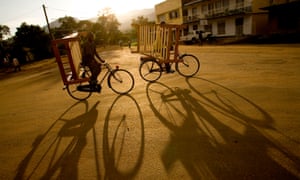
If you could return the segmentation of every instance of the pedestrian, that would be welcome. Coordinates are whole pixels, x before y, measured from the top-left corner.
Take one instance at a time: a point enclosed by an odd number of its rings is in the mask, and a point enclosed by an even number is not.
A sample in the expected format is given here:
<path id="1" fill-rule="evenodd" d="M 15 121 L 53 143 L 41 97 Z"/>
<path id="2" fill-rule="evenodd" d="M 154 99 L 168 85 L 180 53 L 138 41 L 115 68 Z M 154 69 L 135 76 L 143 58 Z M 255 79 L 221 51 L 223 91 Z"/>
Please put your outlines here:
<path id="1" fill-rule="evenodd" d="M 131 48 L 131 41 L 129 39 L 128 43 L 128 47 Z"/>
<path id="2" fill-rule="evenodd" d="M 84 66 L 88 66 L 91 72 L 90 82 L 90 86 L 92 91 L 100 92 L 101 88 L 99 84 L 97 82 L 98 75 L 100 74 L 101 70 L 101 63 L 103 63 L 105 62 L 98 54 L 96 50 L 96 45 L 94 39 L 94 34 L 91 32 L 89 32 L 85 35 L 87 36 L 83 38 L 82 49 L 82 63 Z M 99 60 L 98 62 L 96 59 L 96 58 Z"/>
<path id="3" fill-rule="evenodd" d="M 200 41 L 199 43 L 202 47 L 203 43 L 203 31 L 199 31 L 199 41 Z"/>
<path id="4" fill-rule="evenodd" d="M 9 65 L 9 60 L 7 56 L 3 58 L 3 65 L 6 67 L 10 66 Z"/>
<path id="5" fill-rule="evenodd" d="M 17 58 L 13 58 L 12 64 L 13 62 L 14 70 L 15 72 L 20 71 L 21 71 L 21 67 L 19 62 Z"/>

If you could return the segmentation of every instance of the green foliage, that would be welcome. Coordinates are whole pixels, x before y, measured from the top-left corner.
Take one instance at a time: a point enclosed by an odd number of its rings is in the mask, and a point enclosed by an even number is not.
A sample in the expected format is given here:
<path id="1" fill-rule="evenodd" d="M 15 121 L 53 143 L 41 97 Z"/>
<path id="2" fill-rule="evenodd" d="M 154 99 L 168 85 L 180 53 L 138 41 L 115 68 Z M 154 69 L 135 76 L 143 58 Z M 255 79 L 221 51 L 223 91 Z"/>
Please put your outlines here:
<path id="1" fill-rule="evenodd" d="M 133 28 L 132 27 L 131 32 L 128 32 L 129 38 L 134 41 L 135 40 L 137 39 L 137 34 L 135 26 L 142 24 L 155 24 L 155 22 L 153 21 L 149 21 L 149 19 L 144 17 L 145 16 L 138 16 L 136 19 L 132 19 L 132 23 L 131 24 Z"/>
<path id="2" fill-rule="evenodd" d="M 19 57 L 20 61 L 25 61 L 28 54 L 28 53 L 32 53 L 34 56 L 34 60 L 39 60 L 44 58 L 48 58 L 51 54 L 50 39 L 49 34 L 48 34 L 42 29 L 38 26 L 32 25 L 28 25 L 24 22 L 18 29 L 17 27 L 17 32 L 15 33 L 13 49 L 15 54 Z"/>
<path id="3" fill-rule="evenodd" d="M 119 29 L 120 24 L 117 19 L 115 15 L 110 13 L 103 15 L 99 16 L 95 25 L 95 28 L 93 28 L 93 31 L 96 35 L 96 42 L 104 43 L 107 44 L 111 45 L 113 44 L 117 44 L 120 39 L 121 35 L 121 33 Z"/>
<path id="4" fill-rule="evenodd" d="M 2 40 L 5 35 L 9 35 L 10 34 L 10 30 L 8 26 L 4 25 L 0 25 L 0 40 Z"/>
<path id="5" fill-rule="evenodd" d="M 66 17 L 59 18 L 58 21 L 60 24 L 60 26 L 59 27 L 54 29 L 53 32 L 54 37 L 57 38 L 61 38 L 74 32 L 79 28 L 79 24 L 78 24 L 76 19 L 72 17 L 68 16 L 64 16 Z"/>
<path id="6" fill-rule="evenodd" d="M 29 60 L 40 60 L 52 56 L 51 39 L 48 33 L 44 31 L 41 27 L 34 25 L 27 25 L 26 23 L 22 23 L 20 27 L 18 27 L 14 37 L 7 40 L 3 40 L 4 35 L 9 35 L 9 28 L 4 25 L 0 25 L 0 55 L 3 56 L 7 52 L 18 58 L 21 63 L 25 63 Z M 61 26 L 52 29 L 52 33 L 56 40 L 65 36 L 75 32 L 86 31 L 92 31 L 95 35 L 95 40 L 98 45 L 113 45 L 118 44 L 122 42 L 134 41 L 136 39 L 136 35 L 135 28 L 131 28 L 133 30 L 122 33 L 119 29 L 120 24 L 115 16 L 109 9 L 105 9 L 101 15 L 99 15 L 97 21 L 93 22 L 86 20 L 79 21 L 73 17 L 67 16 L 57 19 Z M 141 16 L 132 20 L 132 24 L 150 23 L 147 18 Z"/>
<path id="7" fill-rule="evenodd" d="M 137 19 L 132 19 L 132 25 L 135 26 L 133 25 L 144 24 L 150 24 L 148 23 L 153 24 L 156 22 L 152 21 L 149 21 L 147 17 L 146 19 L 144 16 L 138 16 Z"/>

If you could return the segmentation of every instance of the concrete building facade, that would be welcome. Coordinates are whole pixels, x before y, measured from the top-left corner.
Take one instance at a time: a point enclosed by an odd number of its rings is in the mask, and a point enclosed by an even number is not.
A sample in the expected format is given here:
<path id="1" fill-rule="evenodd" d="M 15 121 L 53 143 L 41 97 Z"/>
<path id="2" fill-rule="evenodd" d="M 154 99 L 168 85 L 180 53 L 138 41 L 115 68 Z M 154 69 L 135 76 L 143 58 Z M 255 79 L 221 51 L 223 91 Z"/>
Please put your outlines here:
<path id="1" fill-rule="evenodd" d="M 179 24 L 179 25 L 183 23 L 183 21 L 182 16 L 183 18 L 182 11 L 182 0 L 167 0 L 165 1 L 155 5 L 156 23 L 158 23 L 165 22 L 169 24 Z"/>
<path id="2" fill-rule="evenodd" d="M 270 0 L 167 0 L 155 6 L 155 9 L 157 18 L 157 22 L 164 20 L 165 22 L 170 23 L 184 24 L 185 26 L 184 34 L 193 31 L 198 31 L 211 32 L 213 36 L 222 39 L 233 39 L 233 40 L 246 38 L 250 36 L 255 36 L 267 33 L 268 11 L 260 8 L 262 7 L 269 6 Z M 178 9 L 180 15 L 176 21 L 165 16 L 162 15 L 167 14 L 175 9 Z"/>

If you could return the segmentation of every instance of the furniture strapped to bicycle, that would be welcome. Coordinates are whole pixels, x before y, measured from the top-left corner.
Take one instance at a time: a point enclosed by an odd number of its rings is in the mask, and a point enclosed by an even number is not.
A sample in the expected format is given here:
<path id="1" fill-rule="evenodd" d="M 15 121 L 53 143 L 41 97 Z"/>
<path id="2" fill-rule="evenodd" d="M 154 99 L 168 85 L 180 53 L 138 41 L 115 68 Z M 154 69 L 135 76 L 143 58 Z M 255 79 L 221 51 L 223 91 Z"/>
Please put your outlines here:
<path id="1" fill-rule="evenodd" d="M 129 92 L 133 89 L 134 85 L 134 79 L 132 74 L 128 71 L 124 69 L 119 68 L 119 66 L 112 68 L 110 64 L 106 62 L 104 63 L 99 64 L 99 66 L 102 64 L 107 70 L 101 81 L 99 81 L 97 85 L 97 89 L 89 84 L 90 78 L 91 73 L 88 67 L 82 65 L 81 61 L 82 59 L 81 50 L 79 40 L 81 40 L 77 37 L 67 37 L 67 38 L 52 40 L 52 46 L 56 59 L 64 86 L 64 89 L 67 89 L 68 94 L 73 98 L 77 100 L 84 100 L 88 98 L 94 92 L 100 92 L 102 82 L 107 78 L 108 87 L 112 89 L 116 93 L 121 94 L 125 94 Z"/>
<path id="2" fill-rule="evenodd" d="M 179 74 L 186 77 L 190 77 L 195 75 L 199 71 L 200 67 L 200 63 L 199 59 L 195 56 L 191 54 L 184 54 L 180 55 L 179 50 L 179 41 L 181 30 L 185 27 L 181 25 L 161 24 L 160 25 L 154 24 L 142 24 L 136 25 L 137 37 L 137 52 L 143 55 L 140 59 L 141 63 L 139 67 L 139 72 L 141 77 L 145 80 L 151 82 L 158 80 L 161 76 L 163 70 L 164 70 L 163 66 L 165 66 L 167 71 L 169 71 L 170 63 L 175 63 L 175 68 Z"/>
<path id="3" fill-rule="evenodd" d="M 89 81 L 89 78 L 87 77 L 84 78 L 80 77 L 80 71 L 81 55 L 81 51 L 79 42 L 79 38 L 75 37 L 73 38 L 69 38 L 57 39 L 52 41 L 52 46 L 53 50 L 59 69 L 64 85 L 79 83 Z M 70 75 L 72 75 L 72 78 L 70 78 Z"/>
<path id="4" fill-rule="evenodd" d="M 136 25 L 137 35 L 137 52 L 142 54 L 148 56 L 152 57 L 160 61 L 160 62 L 167 63 L 176 61 L 178 57 L 177 55 L 179 54 L 178 49 L 180 34 L 181 30 L 183 29 L 183 25 L 171 25 L 167 24 L 163 25 L 151 24 L 142 24 L 140 25 Z"/>

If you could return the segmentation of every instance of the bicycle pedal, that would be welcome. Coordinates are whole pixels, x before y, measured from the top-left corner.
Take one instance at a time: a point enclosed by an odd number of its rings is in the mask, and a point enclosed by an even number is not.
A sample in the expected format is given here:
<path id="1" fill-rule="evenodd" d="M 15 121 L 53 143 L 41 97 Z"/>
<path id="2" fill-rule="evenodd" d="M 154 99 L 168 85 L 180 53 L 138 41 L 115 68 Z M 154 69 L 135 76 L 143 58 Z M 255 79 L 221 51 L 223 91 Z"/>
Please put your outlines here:
<path id="1" fill-rule="evenodd" d="M 92 90 L 90 86 L 91 85 L 79 85 L 81 86 L 77 86 L 77 90 L 80 91 L 87 92 L 91 92 Z"/>
<path id="2" fill-rule="evenodd" d="M 96 92 L 100 93 L 102 88 L 100 84 L 97 84 L 96 87 L 95 91 L 96 89 Z"/>

